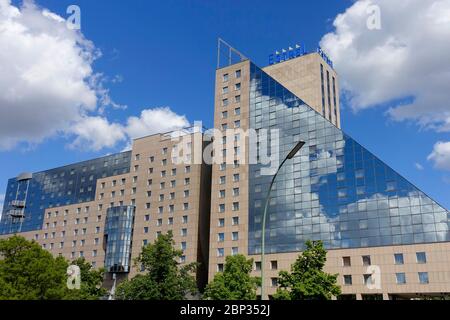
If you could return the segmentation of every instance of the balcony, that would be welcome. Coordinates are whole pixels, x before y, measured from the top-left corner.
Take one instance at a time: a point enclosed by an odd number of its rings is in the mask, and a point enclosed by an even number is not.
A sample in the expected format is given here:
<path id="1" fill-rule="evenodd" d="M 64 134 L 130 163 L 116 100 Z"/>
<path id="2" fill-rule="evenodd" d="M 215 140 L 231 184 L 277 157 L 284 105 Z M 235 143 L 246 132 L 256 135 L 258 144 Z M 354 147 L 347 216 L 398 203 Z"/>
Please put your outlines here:
<path id="1" fill-rule="evenodd" d="M 25 217 L 25 213 L 23 209 L 12 209 L 8 211 L 7 210 L 7 215 L 11 216 L 13 218 L 23 218 Z"/>
<path id="2" fill-rule="evenodd" d="M 24 208 L 26 203 L 24 202 L 26 201 L 18 200 L 12 200 L 10 203 L 11 206 L 18 208 Z"/>

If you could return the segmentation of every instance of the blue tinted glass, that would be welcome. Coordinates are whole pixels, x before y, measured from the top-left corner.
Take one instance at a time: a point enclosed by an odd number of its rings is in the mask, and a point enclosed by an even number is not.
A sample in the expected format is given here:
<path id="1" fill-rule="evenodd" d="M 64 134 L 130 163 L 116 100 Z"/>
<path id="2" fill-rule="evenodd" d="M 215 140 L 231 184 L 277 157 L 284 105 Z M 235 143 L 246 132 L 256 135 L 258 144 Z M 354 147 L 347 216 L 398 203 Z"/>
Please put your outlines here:
<path id="1" fill-rule="evenodd" d="M 328 249 L 365 247 L 450 241 L 449 223 L 447 211 L 367 150 L 253 64 L 251 64 L 250 87 L 250 127 L 254 129 L 279 129 L 278 155 L 281 162 L 299 140 L 307 142 L 293 159 L 287 161 L 277 176 L 271 195 L 266 228 L 266 253 L 302 251 L 306 240 L 322 240 Z M 269 166 L 260 164 L 250 164 L 249 181 L 249 254 L 260 254 L 262 213 L 272 175 L 264 175 L 261 170 Z M 259 157 L 265 150 L 259 146 Z"/>
<path id="2" fill-rule="evenodd" d="M 104 178 L 129 172 L 131 159 L 131 151 L 82 162 L 33 174 L 31 179 L 18 181 L 17 177 L 9 180 L 5 197 L 3 213 L 0 222 L 0 234 L 8 234 L 18 232 L 24 232 L 42 229 L 45 209 L 92 201 L 95 197 L 97 179 Z M 23 219 L 13 217 L 10 213 L 18 209 L 23 210 Z M 16 201 L 24 201 L 24 207 L 18 208 Z"/>
<path id="3" fill-rule="evenodd" d="M 130 272 L 131 247 L 132 235 L 134 220 L 135 206 L 119 206 L 108 208 L 105 224 L 105 244 L 106 248 L 105 253 L 105 267 L 108 272 Z"/>

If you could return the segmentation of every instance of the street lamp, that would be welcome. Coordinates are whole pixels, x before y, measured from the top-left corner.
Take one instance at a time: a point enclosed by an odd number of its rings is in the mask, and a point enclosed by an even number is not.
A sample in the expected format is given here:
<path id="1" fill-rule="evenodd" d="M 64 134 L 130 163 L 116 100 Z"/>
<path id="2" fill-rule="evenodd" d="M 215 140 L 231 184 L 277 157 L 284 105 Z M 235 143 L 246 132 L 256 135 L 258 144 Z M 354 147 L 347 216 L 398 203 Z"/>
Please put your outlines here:
<path id="1" fill-rule="evenodd" d="M 270 194 L 275 180 L 277 175 L 284 164 L 288 159 L 292 159 L 297 153 L 306 143 L 303 141 L 299 141 L 293 149 L 289 153 L 279 166 L 275 174 L 272 179 L 266 198 L 264 210 L 262 222 L 262 230 L 261 253 L 261 300 L 264 300 L 264 273 L 265 265 L 264 261 L 265 255 L 265 234 L 266 222 L 267 210 L 270 199 Z"/>

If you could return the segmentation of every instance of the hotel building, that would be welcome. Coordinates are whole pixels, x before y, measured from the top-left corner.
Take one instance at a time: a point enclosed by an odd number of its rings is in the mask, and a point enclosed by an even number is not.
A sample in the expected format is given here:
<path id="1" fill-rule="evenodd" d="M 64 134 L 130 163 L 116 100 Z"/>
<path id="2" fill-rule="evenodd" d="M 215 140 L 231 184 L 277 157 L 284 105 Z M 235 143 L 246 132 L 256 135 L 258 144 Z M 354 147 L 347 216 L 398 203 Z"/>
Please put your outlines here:
<path id="1" fill-rule="evenodd" d="M 109 278 L 113 273 L 122 278 L 132 276 L 139 271 L 132 262 L 144 245 L 153 242 L 159 234 L 172 230 L 176 246 L 185 252 L 179 263 L 201 262 L 197 277 L 200 288 L 223 270 L 226 255 L 243 254 L 254 259 L 254 276 L 260 276 L 261 265 L 262 215 L 269 186 L 274 173 L 267 169 L 272 163 L 260 161 L 267 158 L 283 160 L 299 140 L 306 143 L 293 159 L 287 161 L 277 177 L 270 198 L 265 239 L 266 262 L 265 291 L 269 297 L 276 291 L 278 271 L 287 270 L 304 248 L 306 240 L 322 240 L 328 252 L 325 271 L 336 274 L 343 293 L 338 299 L 405 299 L 423 296 L 450 295 L 450 213 L 352 138 L 341 130 L 338 75 L 319 53 L 309 53 L 261 69 L 245 57 L 216 70 L 214 127 L 223 136 L 214 136 L 214 162 L 209 166 L 200 156 L 209 146 L 210 137 L 196 128 L 135 139 L 131 151 L 32 174 L 23 174 L 9 180 L 0 225 L 0 236 L 6 237 L 16 233 L 35 240 L 55 255 L 64 255 L 68 260 L 83 256 L 97 267 L 106 266 Z M 176 136 L 191 137 L 181 149 Z"/>

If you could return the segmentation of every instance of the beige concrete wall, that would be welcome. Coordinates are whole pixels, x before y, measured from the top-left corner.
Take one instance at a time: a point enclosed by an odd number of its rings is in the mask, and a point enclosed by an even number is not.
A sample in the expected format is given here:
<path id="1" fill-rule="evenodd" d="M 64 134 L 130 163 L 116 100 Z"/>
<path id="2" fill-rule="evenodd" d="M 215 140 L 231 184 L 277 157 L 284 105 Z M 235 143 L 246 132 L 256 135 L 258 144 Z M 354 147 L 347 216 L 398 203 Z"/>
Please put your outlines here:
<path id="1" fill-rule="evenodd" d="M 248 246 L 247 240 L 248 228 L 248 164 L 240 164 L 237 169 L 231 164 L 226 165 L 226 169 L 222 171 L 219 164 L 213 164 L 212 169 L 211 194 L 211 204 L 209 276 L 210 281 L 217 271 L 217 265 L 225 263 L 225 257 L 232 254 L 232 248 L 238 247 L 238 253 L 246 254 Z M 235 129 L 234 122 L 240 119 L 240 129 L 246 131 L 249 127 L 249 97 L 250 61 L 245 61 L 216 71 L 216 75 L 214 128 L 222 129 L 222 124 L 228 124 L 228 129 Z M 241 152 L 244 162 L 248 163 L 247 155 L 245 151 L 248 150 L 248 142 L 241 133 L 241 142 L 245 141 L 245 144 L 241 145 Z M 228 146 L 222 144 L 217 148 L 219 153 L 222 148 L 227 149 L 227 155 L 234 153 L 234 147 L 238 144 L 234 143 Z M 224 248 L 224 257 L 217 257 L 217 248 Z M 218 233 L 224 233 L 225 239 L 222 243 L 218 241 Z M 239 217 L 239 225 L 232 225 L 233 217 Z M 239 240 L 232 240 L 232 232 L 238 232 Z M 232 211 L 234 202 L 239 202 L 239 210 Z M 234 134 L 228 134 L 227 143 L 234 140 Z M 233 178 L 234 174 L 239 174 L 240 182 L 234 182 Z M 233 196 L 233 188 L 239 188 L 239 196 Z M 219 212 L 219 204 L 225 204 L 225 212 Z M 224 199 L 219 197 L 220 190 L 225 190 L 226 194 Z M 228 97 L 229 105 L 224 107 L 221 102 Z M 234 98 L 237 94 L 241 96 L 240 103 L 236 103 Z M 220 184 L 219 179 L 223 176 L 227 179 L 225 184 Z M 237 91 L 233 89 L 237 83 L 241 83 L 241 89 Z M 234 109 L 240 107 L 240 115 L 234 115 Z M 222 111 L 229 111 L 226 119 L 222 118 Z M 218 225 L 220 219 L 226 219 L 223 227 Z M 223 81 L 223 74 L 228 74 L 228 81 Z M 236 73 L 240 69 L 241 77 L 236 79 Z M 223 93 L 223 87 L 228 87 L 228 93 Z"/>
<path id="2" fill-rule="evenodd" d="M 397 294 L 412 297 L 417 293 L 428 294 L 450 293 L 450 243 L 439 243 L 365 248 L 329 250 L 327 254 L 327 261 L 324 270 L 332 274 L 339 274 L 337 283 L 341 286 L 342 294 L 356 294 L 360 300 L 362 294 L 383 294 L 385 298 L 392 294 Z M 265 278 L 266 294 L 271 295 L 277 290 L 271 284 L 271 278 L 277 278 L 280 271 L 290 271 L 291 265 L 297 258 L 300 253 L 285 253 L 281 254 L 268 254 L 265 258 L 266 273 Z M 364 274 L 370 273 L 367 266 L 363 265 L 362 256 L 370 256 L 371 266 L 378 266 L 381 273 L 381 284 L 380 289 L 371 289 L 364 284 Z M 428 272 L 429 278 L 429 284 L 420 284 L 417 272 Z M 427 261 L 424 265 L 416 261 L 416 252 L 425 252 Z M 406 279 L 406 284 L 396 284 L 396 273 L 405 273 Z M 404 265 L 397 265 L 393 256 L 398 253 L 403 253 Z M 344 275 L 352 275 L 352 285 L 344 285 Z M 344 266 L 342 257 L 350 257 L 351 266 Z M 271 261 L 277 261 L 277 270 L 271 270 Z M 261 260 L 260 255 L 251 255 L 255 262 Z M 260 276 L 260 271 L 253 270 L 253 276 Z"/>
<path id="3" fill-rule="evenodd" d="M 269 75 L 293 93 L 339 128 L 341 128 L 340 115 L 339 79 L 337 74 L 323 59 L 318 53 L 313 53 L 268 66 L 262 69 Z M 324 69 L 324 85 L 325 113 L 322 109 L 322 95 L 321 64 Z M 331 119 L 331 121 L 328 103 L 327 76 L 327 71 L 329 72 L 330 78 Z M 332 82 L 333 76 L 335 80 L 336 110 L 337 115 L 334 114 L 334 96 Z"/>

